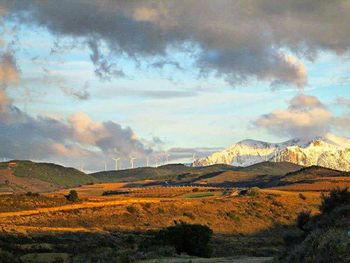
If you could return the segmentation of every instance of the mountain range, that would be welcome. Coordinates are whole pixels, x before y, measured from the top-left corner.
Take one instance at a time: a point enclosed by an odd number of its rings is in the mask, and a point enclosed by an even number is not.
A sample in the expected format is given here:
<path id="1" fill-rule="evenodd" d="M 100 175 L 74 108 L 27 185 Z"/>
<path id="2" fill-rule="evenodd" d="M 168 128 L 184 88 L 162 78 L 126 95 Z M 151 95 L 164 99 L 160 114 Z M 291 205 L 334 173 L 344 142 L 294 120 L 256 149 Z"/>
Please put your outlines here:
<path id="1" fill-rule="evenodd" d="M 338 137 L 332 134 L 327 134 L 324 136 L 317 137 L 310 139 L 294 139 L 279 143 L 271 143 L 254 140 L 244 140 L 239 142 L 220 152 L 216 152 L 206 157 L 194 161 L 192 166 L 206 166 L 216 164 L 227 164 L 235 166 L 248 166 L 262 162 L 288 162 L 304 166 L 318 166 L 345 171 L 350 171 L 350 140 L 342 137 Z"/>

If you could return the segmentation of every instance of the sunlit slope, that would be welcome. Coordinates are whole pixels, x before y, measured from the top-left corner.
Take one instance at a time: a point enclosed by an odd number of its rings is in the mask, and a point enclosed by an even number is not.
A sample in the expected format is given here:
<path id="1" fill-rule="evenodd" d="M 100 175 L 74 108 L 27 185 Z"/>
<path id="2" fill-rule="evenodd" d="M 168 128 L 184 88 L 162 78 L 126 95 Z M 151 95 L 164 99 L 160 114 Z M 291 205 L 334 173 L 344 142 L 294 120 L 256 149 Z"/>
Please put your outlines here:
<path id="1" fill-rule="evenodd" d="M 216 165 L 205 167 L 189 167 L 182 164 L 171 164 L 154 168 L 156 167 L 142 167 L 133 169 L 121 170 L 106 171 L 89 174 L 94 177 L 98 180 L 102 182 L 130 182 L 149 179 L 150 180 L 183 180 L 195 178 L 204 174 L 214 172 L 218 172 L 235 169 L 234 167 L 227 165 Z"/>
<path id="2" fill-rule="evenodd" d="M 0 184 L 2 189 L 6 189 L 10 192 L 37 191 L 39 192 L 44 191 L 49 191 L 60 188 L 77 186 L 79 185 L 92 183 L 97 181 L 95 178 L 73 168 L 68 168 L 51 163 L 37 163 L 29 161 L 22 161 L 17 160 L 13 161 L 0 163 Z"/>

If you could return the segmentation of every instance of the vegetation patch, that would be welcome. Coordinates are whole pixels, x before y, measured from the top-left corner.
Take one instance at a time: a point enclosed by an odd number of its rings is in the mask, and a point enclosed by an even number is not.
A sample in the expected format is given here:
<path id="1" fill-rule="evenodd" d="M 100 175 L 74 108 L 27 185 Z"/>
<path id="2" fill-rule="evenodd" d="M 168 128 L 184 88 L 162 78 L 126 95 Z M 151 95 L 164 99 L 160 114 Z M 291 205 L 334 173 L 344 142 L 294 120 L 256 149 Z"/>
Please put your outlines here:
<path id="1" fill-rule="evenodd" d="M 192 193 L 184 195 L 185 198 L 201 198 L 213 196 L 216 195 L 212 192 L 195 192 L 197 193 Z"/>

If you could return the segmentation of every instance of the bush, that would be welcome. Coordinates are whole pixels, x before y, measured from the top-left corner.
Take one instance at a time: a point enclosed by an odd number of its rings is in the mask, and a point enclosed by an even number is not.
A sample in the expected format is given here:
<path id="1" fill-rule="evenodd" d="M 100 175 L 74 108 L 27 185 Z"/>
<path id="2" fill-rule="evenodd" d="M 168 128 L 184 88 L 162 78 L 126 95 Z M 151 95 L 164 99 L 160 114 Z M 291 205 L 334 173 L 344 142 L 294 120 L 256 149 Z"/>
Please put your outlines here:
<path id="1" fill-rule="evenodd" d="M 31 197 L 39 197 L 40 196 L 39 193 L 34 193 L 30 191 L 26 193 L 26 196 Z"/>
<path id="2" fill-rule="evenodd" d="M 175 247 L 177 253 L 180 254 L 184 252 L 189 255 L 203 257 L 210 257 L 212 253 L 212 250 L 209 244 L 211 238 L 213 233 L 209 227 L 197 224 L 189 224 L 181 222 L 162 230 L 160 230 L 156 236 L 157 239 L 165 244 L 171 245 Z"/>
<path id="3" fill-rule="evenodd" d="M 184 211 L 183 216 L 187 217 L 191 219 L 195 219 L 195 216 L 190 212 L 185 212 Z"/>
<path id="4" fill-rule="evenodd" d="M 303 200 L 306 200 L 306 196 L 301 193 L 299 193 L 299 198 Z"/>
<path id="5" fill-rule="evenodd" d="M 246 195 L 247 194 L 249 196 L 256 197 L 254 196 L 259 196 L 260 192 L 260 188 L 258 187 L 254 187 L 247 189 Z"/>
<path id="6" fill-rule="evenodd" d="M 307 231 L 306 225 L 310 222 L 311 216 L 311 212 L 309 211 L 304 211 L 300 213 L 299 212 L 297 219 L 297 224 L 298 228 L 304 231 Z"/>
<path id="7" fill-rule="evenodd" d="M 349 236 L 350 218 L 350 193 L 347 188 L 343 189 L 338 188 L 332 190 L 328 196 L 322 194 L 322 202 L 320 206 L 321 213 L 317 215 L 311 216 L 309 211 L 300 213 L 297 219 L 297 226 L 304 231 L 303 235 L 299 235 L 289 236 L 286 240 L 287 248 L 285 254 L 281 257 L 279 262 L 288 263 L 294 263 L 298 262 L 311 263 L 315 262 L 322 263 L 327 263 L 331 262 L 338 263 L 346 263 L 350 262 L 350 240 Z"/>
<path id="8" fill-rule="evenodd" d="M 131 214 L 137 213 L 135 212 L 137 211 L 135 207 L 131 206 L 127 206 L 126 210 Z"/>
<path id="9" fill-rule="evenodd" d="M 322 200 L 320 208 L 321 213 L 329 213 L 335 208 L 342 205 L 346 205 L 350 204 L 350 192 L 348 191 L 348 187 L 342 189 L 338 188 L 331 190 L 330 194 L 331 195 L 327 196 L 322 193 L 322 197 L 321 195 Z"/>
<path id="10" fill-rule="evenodd" d="M 71 190 L 68 195 L 65 196 L 68 201 L 75 202 L 79 201 L 79 199 L 77 191 L 73 190 Z"/>

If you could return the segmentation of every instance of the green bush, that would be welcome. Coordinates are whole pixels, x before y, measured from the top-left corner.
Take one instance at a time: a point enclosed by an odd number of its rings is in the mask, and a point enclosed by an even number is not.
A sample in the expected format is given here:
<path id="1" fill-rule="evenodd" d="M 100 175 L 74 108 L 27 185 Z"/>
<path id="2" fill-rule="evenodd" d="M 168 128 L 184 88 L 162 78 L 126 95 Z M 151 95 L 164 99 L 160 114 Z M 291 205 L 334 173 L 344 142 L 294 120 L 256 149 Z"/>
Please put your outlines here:
<path id="1" fill-rule="evenodd" d="M 137 211 L 135 207 L 133 206 L 127 206 L 127 208 L 126 208 L 129 213 L 132 214 L 136 213 Z"/>
<path id="2" fill-rule="evenodd" d="M 350 263 L 350 238 L 349 234 L 350 224 L 350 193 L 347 188 L 343 189 L 338 188 L 332 190 L 328 196 L 322 194 L 322 202 L 320 206 L 320 214 L 314 216 L 310 216 L 310 212 L 303 212 L 299 214 L 296 224 L 299 229 L 303 230 L 302 234 L 290 235 L 285 239 L 287 247 L 285 254 L 279 260 L 279 262 L 288 263 L 295 263 L 299 262 L 308 263 Z"/>
<path id="3" fill-rule="evenodd" d="M 322 200 L 320 208 L 321 213 L 329 213 L 335 208 L 342 205 L 346 205 L 350 204 L 350 192 L 348 191 L 348 187 L 342 189 L 338 188 L 331 190 L 329 196 L 327 196 L 322 193 L 322 197 L 321 195 Z"/>
<path id="4" fill-rule="evenodd" d="M 307 229 L 306 230 L 306 225 L 310 222 L 311 216 L 311 212 L 309 211 L 304 211 L 300 213 L 299 214 L 297 218 L 297 225 L 300 230 L 306 231 Z"/>
<path id="5" fill-rule="evenodd" d="M 73 190 L 71 190 L 68 195 L 65 196 L 68 201 L 75 202 L 79 201 L 79 199 L 77 191 Z"/>
<path id="6" fill-rule="evenodd" d="M 174 224 L 176 226 L 171 226 L 159 231 L 157 235 L 156 234 L 156 239 L 166 244 L 174 246 L 178 255 L 185 252 L 189 255 L 203 257 L 210 257 L 212 253 L 212 250 L 209 244 L 211 238 L 213 233 L 209 227 L 203 225 L 195 224 L 189 224 L 182 222 Z"/>

